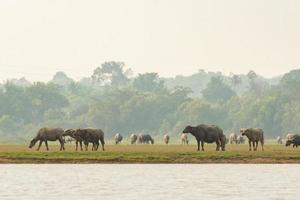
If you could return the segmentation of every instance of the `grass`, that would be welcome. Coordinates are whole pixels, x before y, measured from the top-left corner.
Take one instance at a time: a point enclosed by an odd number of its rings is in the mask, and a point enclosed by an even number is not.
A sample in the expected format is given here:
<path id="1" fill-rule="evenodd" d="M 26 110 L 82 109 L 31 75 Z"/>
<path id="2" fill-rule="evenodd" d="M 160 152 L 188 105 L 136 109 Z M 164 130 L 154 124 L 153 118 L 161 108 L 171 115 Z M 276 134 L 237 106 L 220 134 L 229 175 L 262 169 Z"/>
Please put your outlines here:
<path id="1" fill-rule="evenodd" d="M 196 152 L 196 145 L 112 145 L 106 145 L 106 150 L 94 152 L 90 151 L 81 151 L 75 152 L 75 145 L 66 145 L 66 151 L 60 152 L 58 146 L 54 145 L 49 146 L 50 151 L 46 151 L 44 146 L 42 146 L 41 151 L 37 152 L 35 147 L 31 149 L 24 145 L 0 145 L 0 163 L 300 163 L 300 148 L 285 147 L 284 145 L 277 145 L 267 144 L 263 153 L 260 149 L 255 152 L 248 152 L 248 145 L 226 145 L 226 152 L 215 152 L 215 145 L 205 145 L 205 152 Z"/>

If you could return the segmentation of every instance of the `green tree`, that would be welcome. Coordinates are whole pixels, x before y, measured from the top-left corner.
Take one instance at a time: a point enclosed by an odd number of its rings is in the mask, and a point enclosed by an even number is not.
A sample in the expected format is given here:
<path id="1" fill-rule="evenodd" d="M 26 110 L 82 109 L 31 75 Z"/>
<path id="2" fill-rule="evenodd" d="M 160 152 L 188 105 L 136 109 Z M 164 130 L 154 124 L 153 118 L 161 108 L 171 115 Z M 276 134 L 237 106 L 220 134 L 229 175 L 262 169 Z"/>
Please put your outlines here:
<path id="1" fill-rule="evenodd" d="M 3 115 L 7 115 L 12 117 L 18 120 L 26 122 L 30 121 L 31 117 L 31 109 L 32 109 L 30 97 L 25 94 L 26 88 L 14 85 L 10 83 L 6 83 L 4 86 L 3 90 L 0 90 L 0 116 Z"/>
<path id="2" fill-rule="evenodd" d="M 234 96 L 236 96 L 236 93 L 218 77 L 212 77 L 209 83 L 208 82 L 207 88 L 202 91 L 203 97 L 207 100 L 211 102 L 217 102 L 221 101 L 222 102 L 227 101 Z"/>
<path id="3" fill-rule="evenodd" d="M 166 91 L 166 89 L 164 85 L 164 81 L 159 79 L 159 77 L 157 73 L 146 73 L 144 74 L 139 74 L 133 81 L 133 88 L 145 92 L 159 92 Z"/>
<path id="4" fill-rule="evenodd" d="M 48 110 L 53 109 L 53 110 L 57 109 L 61 109 L 69 105 L 69 103 L 66 97 L 60 93 L 59 88 L 54 84 L 46 84 L 39 82 L 32 85 L 32 86 L 27 89 L 25 95 L 29 97 L 31 100 L 31 106 L 32 110 L 33 122 L 37 123 L 42 121 L 44 117 L 44 113 Z"/>
<path id="5" fill-rule="evenodd" d="M 239 75 L 235 75 L 235 73 L 231 78 L 232 85 L 236 86 L 242 83 L 242 80 L 240 76 Z"/>
<path id="6" fill-rule="evenodd" d="M 8 115 L 2 115 L 0 118 L 0 131 L 7 134 L 8 133 L 13 133 L 15 135 L 19 128 L 21 124 L 17 123 L 16 119 L 15 119 L 12 117 Z"/>
<path id="7" fill-rule="evenodd" d="M 98 82 L 103 85 L 110 85 L 114 87 L 124 86 L 125 85 L 129 82 L 129 78 L 128 77 L 131 73 L 131 69 L 129 69 L 125 70 L 125 63 L 121 62 L 109 61 L 111 62 L 106 62 L 102 64 L 101 63 L 101 67 L 97 67 L 94 71 L 92 78 L 94 81 Z"/>

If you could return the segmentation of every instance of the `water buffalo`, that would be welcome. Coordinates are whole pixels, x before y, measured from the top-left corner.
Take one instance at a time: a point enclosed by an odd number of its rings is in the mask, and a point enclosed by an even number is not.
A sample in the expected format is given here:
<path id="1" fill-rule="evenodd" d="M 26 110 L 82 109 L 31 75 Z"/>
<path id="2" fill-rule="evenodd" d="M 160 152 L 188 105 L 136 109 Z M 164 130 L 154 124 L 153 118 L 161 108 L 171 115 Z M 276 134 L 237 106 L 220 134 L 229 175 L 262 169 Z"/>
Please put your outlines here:
<path id="1" fill-rule="evenodd" d="M 83 141 L 84 142 L 83 138 L 79 137 L 80 136 L 75 136 L 76 129 L 68 129 L 67 131 L 66 129 L 63 135 L 66 136 L 68 136 L 74 139 L 75 140 L 76 148 L 76 152 L 78 149 L 78 144 L 80 144 L 81 151 L 83 150 L 82 145 Z"/>
<path id="2" fill-rule="evenodd" d="M 243 136 L 242 135 L 238 135 L 237 138 L 237 144 L 244 144 L 245 142 L 245 140 Z"/>
<path id="3" fill-rule="evenodd" d="M 232 144 L 234 143 L 237 144 L 237 135 L 235 133 L 231 133 L 229 136 L 229 143 Z"/>
<path id="4" fill-rule="evenodd" d="M 88 128 L 86 129 L 79 129 L 76 133 L 75 131 L 75 136 L 78 135 L 76 136 L 82 137 L 86 146 L 86 150 L 88 147 L 88 143 L 92 143 L 93 145 L 92 150 L 93 150 L 97 151 L 99 146 L 99 140 L 101 143 L 102 148 L 103 152 L 105 150 L 104 147 L 105 144 L 104 139 L 104 132 L 100 129 L 94 129 Z"/>
<path id="5" fill-rule="evenodd" d="M 276 138 L 277 144 L 283 144 L 282 138 L 279 136 Z"/>
<path id="6" fill-rule="evenodd" d="M 189 143 L 188 136 L 186 133 L 182 133 L 180 137 L 182 145 L 183 144 L 188 144 Z"/>
<path id="7" fill-rule="evenodd" d="M 54 141 L 58 140 L 61 146 L 60 149 L 60 151 L 65 150 L 63 136 L 64 130 L 60 128 L 41 128 L 38 132 L 35 138 L 32 139 L 30 143 L 29 148 L 31 148 L 35 145 L 37 141 L 40 141 L 38 146 L 37 151 L 39 151 L 42 144 L 44 141 L 48 152 L 49 148 L 48 145 L 48 141 Z"/>
<path id="8" fill-rule="evenodd" d="M 138 136 L 135 134 L 131 134 L 130 137 L 131 144 L 135 144 L 137 140 Z"/>
<path id="9" fill-rule="evenodd" d="M 191 133 L 196 138 L 198 147 L 198 151 L 200 151 L 200 142 L 201 144 L 201 150 L 204 151 L 204 142 L 209 143 L 213 143 L 215 142 L 217 146 L 215 150 L 219 151 L 221 146 L 222 151 L 225 151 L 226 139 L 226 138 L 223 133 L 223 130 L 218 127 L 219 126 L 202 124 L 194 127 L 192 126 L 187 126 L 183 131 L 183 133 Z"/>
<path id="10" fill-rule="evenodd" d="M 119 144 L 123 139 L 123 136 L 121 134 L 117 133 L 114 137 L 115 141 L 115 144 Z"/>
<path id="11" fill-rule="evenodd" d="M 287 140 L 291 140 L 297 135 L 293 133 L 288 133 L 286 136 L 286 140 L 285 138 L 286 142 Z"/>
<path id="12" fill-rule="evenodd" d="M 151 144 L 149 143 L 154 144 L 154 139 L 148 134 L 141 134 L 139 135 L 137 141 L 138 139 L 138 143 L 143 144 Z"/>
<path id="13" fill-rule="evenodd" d="M 294 145 L 292 146 L 297 148 L 300 144 L 300 136 L 296 134 L 292 134 L 294 135 L 290 135 L 286 140 L 286 146 L 290 146 L 292 144 Z"/>
<path id="14" fill-rule="evenodd" d="M 258 142 L 262 143 L 261 144 L 262 152 L 264 149 L 264 133 L 262 129 L 256 128 L 243 128 L 245 129 L 241 129 L 240 131 L 242 135 L 247 137 L 249 142 L 249 151 L 251 151 L 251 142 L 253 146 L 253 150 L 256 151 L 258 146 Z"/>
<path id="15" fill-rule="evenodd" d="M 163 136 L 163 139 L 166 145 L 167 144 L 168 144 L 170 140 L 170 136 L 166 134 Z"/>
<path id="16" fill-rule="evenodd" d="M 66 131 L 64 135 L 67 135 L 73 137 L 76 141 L 76 151 L 78 147 L 78 143 L 80 143 L 81 149 L 82 151 L 82 143 L 83 141 L 85 145 L 85 149 L 88 150 L 88 144 L 91 143 L 93 144 L 92 150 L 98 151 L 99 143 L 100 140 L 102 147 L 103 152 L 104 150 L 104 143 L 105 145 L 104 138 L 104 134 L 102 130 L 100 129 L 92 129 L 89 128 L 85 129 L 70 129 Z"/>

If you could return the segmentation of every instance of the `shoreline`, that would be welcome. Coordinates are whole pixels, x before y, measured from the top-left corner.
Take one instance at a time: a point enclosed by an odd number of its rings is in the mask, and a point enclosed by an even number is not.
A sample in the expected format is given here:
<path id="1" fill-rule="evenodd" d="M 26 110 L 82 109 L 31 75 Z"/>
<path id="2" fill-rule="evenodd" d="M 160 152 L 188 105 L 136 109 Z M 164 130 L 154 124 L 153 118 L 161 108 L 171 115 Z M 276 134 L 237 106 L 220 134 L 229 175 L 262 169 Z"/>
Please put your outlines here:
<path id="1" fill-rule="evenodd" d="M 69 145 L 66 151 L 60 152 L 58 146 L 50 146 L 50 151 L 45 151 L 44 148 L 39 152 L 34 149 L 28 149 L 28 147 L 24 145 L 0 145 L 0 164 L 300 164 L 300 148 L 287 148 L 281 145 L 266 145 L 265 151 L 248 151 L 248 145 L 228 145 L 226 152 L 221 151 L 217 152 L 214 145 L 207 145 L 205 151 L 198 152 L 195 145 L 168 145 L 170 146 L 162 145 L 107 145 L 105 151 L 75 151 L 74 146 L 73 145 Z"/>
<path id="2" fill-rule="evenodd" d="M 0 165 L 11 164 L 158 164 L 156 165 L 163 164 L 300 164 L 300 160 L 274 159 L 258 159 L 240 160 L 230 159 L 218 160 L 218 161 L 211 159 L 207 159 L 199 160 L 199 162 L 191 161 L 190 163 L 189 161 L 181 162 L 176 161 L 172 162 L 149 162 L 121 161 L 113 161 L 95 160 L 89 159 L 79 160 L 57 159 L 23 159 L 8 159 L 0 158 Z"/>

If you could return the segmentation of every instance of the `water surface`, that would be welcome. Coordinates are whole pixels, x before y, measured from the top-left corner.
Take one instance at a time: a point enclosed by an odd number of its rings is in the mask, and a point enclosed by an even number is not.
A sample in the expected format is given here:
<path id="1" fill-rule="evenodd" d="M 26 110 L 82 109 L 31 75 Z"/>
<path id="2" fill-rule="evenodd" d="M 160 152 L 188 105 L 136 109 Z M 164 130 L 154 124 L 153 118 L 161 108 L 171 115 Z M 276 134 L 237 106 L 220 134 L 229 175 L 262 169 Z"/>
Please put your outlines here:
<path id="1" fill-rule="evenodd" d="M 67 164 L 44 164 L 40 165 L 32 164 L 16 165 L 10 164 L 8 165 L 0 165 L 0 199 L 41 199 L 45 200 L 52 199 L 70 199 L 74 200 L 81 199 L 116 199 L 129 200 L 136 199 L 140 200 L 155 199 L 162 199 L 171 200 L 182 199 L 186 200 L 203 199 L 215 199 L 234 200 L 249 199 L 253 200 L 258 199 L 299 199 L 300 195 L 300 165 L 282 165 L 228 164 L 207 164 L 203 165 L 179 164 L 144 165 L 134 164 L 79 164 L 75 165 Z"/>

